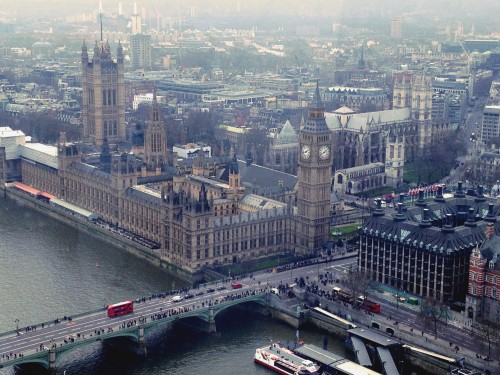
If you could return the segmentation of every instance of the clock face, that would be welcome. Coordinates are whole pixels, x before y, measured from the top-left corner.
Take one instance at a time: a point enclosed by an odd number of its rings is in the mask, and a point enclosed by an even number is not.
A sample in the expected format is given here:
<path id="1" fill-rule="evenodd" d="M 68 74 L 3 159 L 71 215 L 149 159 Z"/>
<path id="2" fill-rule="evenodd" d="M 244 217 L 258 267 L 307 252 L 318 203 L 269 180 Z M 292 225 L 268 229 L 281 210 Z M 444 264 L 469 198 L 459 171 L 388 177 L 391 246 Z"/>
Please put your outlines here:
<path id="1" fill-rule="evenodd" d="M 329 158 L 330 154 L 330 150 L 328 146 L 321 146 L 319 149 L 319 157 L 321 160 L 325 160 Z"/>
<path id="2" fill-rule="evenodd" d="M 309 146 L 308 145 L 304 145 L 302 148 L 301 153 L 302 158 L 305 159 L 309 159 L 311 155 L 311 151 Z"/>

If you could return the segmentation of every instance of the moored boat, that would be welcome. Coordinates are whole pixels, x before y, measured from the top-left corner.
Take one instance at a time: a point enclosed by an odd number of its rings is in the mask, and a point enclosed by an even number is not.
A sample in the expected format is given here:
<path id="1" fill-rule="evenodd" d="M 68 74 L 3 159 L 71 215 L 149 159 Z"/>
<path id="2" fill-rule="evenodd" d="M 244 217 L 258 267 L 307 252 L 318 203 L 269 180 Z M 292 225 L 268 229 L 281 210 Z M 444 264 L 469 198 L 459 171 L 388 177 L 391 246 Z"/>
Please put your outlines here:
<path id="1" fill-rule="evenodd" d="M 280 345 L 279 343 L 274 343 L 265 347 L 256 349 L 254 360 L 255 362 L 276 372 L 283 375 L 318 375 L 319 367 L 311 361 L 302 358 L 296 355 L 289 349 Z"/>

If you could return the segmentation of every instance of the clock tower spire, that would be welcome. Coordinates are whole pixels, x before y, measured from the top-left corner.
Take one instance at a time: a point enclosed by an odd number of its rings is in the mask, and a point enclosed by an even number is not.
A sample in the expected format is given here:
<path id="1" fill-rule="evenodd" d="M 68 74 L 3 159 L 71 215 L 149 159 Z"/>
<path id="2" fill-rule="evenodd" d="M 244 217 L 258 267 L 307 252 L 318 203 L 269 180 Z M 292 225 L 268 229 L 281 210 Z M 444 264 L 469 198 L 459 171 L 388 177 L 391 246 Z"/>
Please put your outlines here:
<path id="1" fill-rule="evenodd" d="M 300 132 L 299 139 L 300 154 L 298 168 L 297 208 L 296 225 L 296 249 L 298 253 L 303 254 L 320 251 L 327 242 L 329 235 L 330 211 L 330 202 L 332 159 L 332 154 L 331 150 L 332 144 L 331 132 L 327 125 L 325 118 L 325 108 L 321 100 L 319 89 L 319 84 L 317 81 L 314 97 L 309 107 L 308 118 Z"/>

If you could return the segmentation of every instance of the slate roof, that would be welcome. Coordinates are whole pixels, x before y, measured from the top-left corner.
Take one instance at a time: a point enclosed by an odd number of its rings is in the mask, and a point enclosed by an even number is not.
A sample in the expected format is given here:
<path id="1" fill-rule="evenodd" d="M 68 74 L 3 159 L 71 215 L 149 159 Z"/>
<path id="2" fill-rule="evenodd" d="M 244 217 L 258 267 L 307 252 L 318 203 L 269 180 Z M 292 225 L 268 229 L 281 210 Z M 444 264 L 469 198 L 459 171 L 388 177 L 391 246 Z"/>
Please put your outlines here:
<path id="1" fill-rule="evenodd" d="M 409 108 L 404 108 L 400 109 L 397 109 L 363 113 L 356 113 L 351 116 L 347 122 L 345 128 L 358 131 L 362 131 L 367 129 L 372 125 L 392 123 L 402 122 L 411 120 L 411 112 Z M 332 130 L 342 128 L 341 119 L 338 115 L 337 110 L 333 113 L 325 113 L 325 116 L 328 127 Z"/>
<path id="2" fill-rule="evenodd" d="M 456 214 L 460 208 L 453 205 L 453 201 L 445 204 L 431 204 L 426 207 L 413 207 L 401 216 L 383 214 L 385 215 L 375 214 L 366 220 L 361 231 L 364 235 L 383 238 L 389 241 L 395 241 L 409 244 L 413 247 L 425 248 L 426 250 L 436 252 L 454 252 L 472 248 L 483 243 L 485 239 L 485 231 L 487 222 L 477 218 L 472 222 L 457 226 L 450 230 L 444 230 L 439 227 L 431 225 L 423 228 L 420 224 L 423 217 L 423 208 L 429 208 L 429 221 L 440 220 L 441 226 L 447 213 Z"/>
<path id="3" fill-rule="evenodd" d="M 135 199 L 140 201 L 149 203 L 153 205 L 160 206 L 162 201 L 161 198 L 161 192 L 148 188 L 144 186 L 135 186 L 127 189 L 125 193 L 128 196 L 135 197 Z"/>
<path id="4" fill-rule="evenodd" d="M 90 176 L 94 176 L 96 178 L 100 180 L 109 181 L 110 184 L 112 180 L 111 175 L 105 172 L 100 170 L 96 167 L 92 166 L 91 165 L 79 162 L 74 162 L 70 164 L 70 169 L 75 172 L 86 175 Z"/>
<path id="5" fill-rule="evenodd" d="M 489 261 L 493 261 L 495 268 L 500 269 L 500 237 L 498 234 L 494 234 L 494 235 L 485 241 L 481 247 L 481 256 Z"/>
<path id="6" fill-rule="evenodd" d="M 254 164 L 247 165 L 245 161 L 238 160 L 238 167 L 242 187 L 249 188 L 252 193 L 264 196 L 273 196 L 288 191 L 293 191 L 297 182 L 297 177 L 293 175 Z M 229 181 L 229 165 L 222 174 L 219 180 L 227 182 Z"/>

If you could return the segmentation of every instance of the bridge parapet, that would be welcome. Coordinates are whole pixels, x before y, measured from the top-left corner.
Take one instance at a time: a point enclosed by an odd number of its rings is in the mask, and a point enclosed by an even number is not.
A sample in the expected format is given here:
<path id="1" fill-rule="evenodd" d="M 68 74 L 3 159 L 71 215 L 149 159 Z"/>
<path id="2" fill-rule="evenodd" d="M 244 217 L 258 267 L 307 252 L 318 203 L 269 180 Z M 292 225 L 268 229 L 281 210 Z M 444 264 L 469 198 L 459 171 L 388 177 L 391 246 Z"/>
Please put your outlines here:
<path id="1" fill-rule="evenodd" d="M 128 321 L 109 319 L 105 324 L 101 323 L 91 332 L 84 332 L 78 331 L 78 320 L 67 322 L 65 327 L 72 330 L 65 337 L 60 336 L 56 340 L 48 339 L 49 334 L 39 341 L 45 341 L 47 346 L 36 347 L 35 345 L 30 349 L 24 350 L 12 358 L 0 358 L 0 368 L 15 365 L 20 365 L 30 363 L 38 363 L 47 368 L 55 368 L 63 355 L 73 350 L 95 342 L 120 337 L 128 337 L 143 347 L 146 354 L 145 339 L 149 333 L 164 325 L 170 324 L 181 319 L 192 318 L 197 318 L 207 323 L 209 332 L 215 332 L 215 317 L 221 312 L 231 307 L 245 303 L 254 302 L 266 307 L 277 310 L 281 313 L 291 316 L 298 315 L 290 309 L 274 294 L 266 290 L 252 292 L 247 295 L 243 294 L 229 295 L 219 297 L 209 303 L 186 305 L 170 305 L 166 307 L 157 306 L 157 310 L 137 316 L 137 311 Z M 20 338 L 11 334 L 12 341 Z M 86 314 L 80 314 L 83 318 Z M 39 329 L 37 333 L 44 330 Z M 91 314 L 96 314 L 95 310 Z"/>

